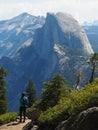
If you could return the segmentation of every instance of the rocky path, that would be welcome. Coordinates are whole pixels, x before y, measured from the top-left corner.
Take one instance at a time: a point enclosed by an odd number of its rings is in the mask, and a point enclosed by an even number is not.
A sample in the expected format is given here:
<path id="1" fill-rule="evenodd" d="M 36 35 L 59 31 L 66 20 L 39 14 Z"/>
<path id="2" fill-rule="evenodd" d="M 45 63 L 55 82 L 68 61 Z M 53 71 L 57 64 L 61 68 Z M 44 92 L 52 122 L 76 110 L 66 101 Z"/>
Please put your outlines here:
<path id="1" fill-rule="evenodd" d="M 32 120 L 27 119 L 25 123 L 19 123 L 15 121 L 4 125 L 0 126 L 0 130 L 22 130 L 22 129 L 27 123 L 31 121 Z"/>

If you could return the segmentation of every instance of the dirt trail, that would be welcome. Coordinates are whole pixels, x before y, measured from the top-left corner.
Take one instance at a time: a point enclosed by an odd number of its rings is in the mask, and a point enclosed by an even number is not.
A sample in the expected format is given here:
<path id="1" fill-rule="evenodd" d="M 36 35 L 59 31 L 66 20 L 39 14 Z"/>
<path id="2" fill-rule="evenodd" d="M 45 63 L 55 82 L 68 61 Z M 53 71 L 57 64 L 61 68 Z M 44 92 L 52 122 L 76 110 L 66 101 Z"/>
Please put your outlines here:
<path id="1" fill-rule="evenodd" d="M 0 130 L 22 130 L 22 129 L 27 123 L 31 121 L 31 120 L 28 119 L 24 122 L 26 123 L 19 123 L 15 121 L 4 125 L 0 126 Z"/>

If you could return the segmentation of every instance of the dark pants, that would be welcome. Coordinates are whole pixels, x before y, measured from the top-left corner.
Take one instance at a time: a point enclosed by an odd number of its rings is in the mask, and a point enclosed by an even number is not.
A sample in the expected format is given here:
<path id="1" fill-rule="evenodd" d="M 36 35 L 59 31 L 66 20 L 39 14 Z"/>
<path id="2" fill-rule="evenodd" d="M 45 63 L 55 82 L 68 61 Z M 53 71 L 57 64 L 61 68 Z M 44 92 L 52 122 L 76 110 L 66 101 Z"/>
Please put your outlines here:
<path id="1" fill-rule="evenodd" d="M 20 114 L 19 112 L 20 118 L 20 122 L 22 122 L 22 115 L 23 117 L 23 122 L 25 122 L 25 117 L 26 111 L 26 107 L 20 107 Z"/>

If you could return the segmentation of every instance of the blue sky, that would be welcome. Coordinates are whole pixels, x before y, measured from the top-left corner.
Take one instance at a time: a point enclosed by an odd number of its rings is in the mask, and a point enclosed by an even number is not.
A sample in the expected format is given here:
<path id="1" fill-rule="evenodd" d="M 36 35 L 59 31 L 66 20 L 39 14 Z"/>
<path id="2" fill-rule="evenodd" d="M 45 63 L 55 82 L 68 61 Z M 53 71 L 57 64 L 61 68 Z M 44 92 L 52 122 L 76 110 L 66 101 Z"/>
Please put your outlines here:
<path id="1" fill-rule="evenodd" d="M 81 23 L 85 21 L 92 22 L 94 20 L 98 20 L 98 0 L 0 0 L 0 20 L 10 19 L 11 18 L 20 14 L 24 12 L 27 12 L 33 15 L 39 16 L 37 15 L 43 15 L 45 16 L 47 12 L 65 12 L 71 14 L 75 19 Z"/>

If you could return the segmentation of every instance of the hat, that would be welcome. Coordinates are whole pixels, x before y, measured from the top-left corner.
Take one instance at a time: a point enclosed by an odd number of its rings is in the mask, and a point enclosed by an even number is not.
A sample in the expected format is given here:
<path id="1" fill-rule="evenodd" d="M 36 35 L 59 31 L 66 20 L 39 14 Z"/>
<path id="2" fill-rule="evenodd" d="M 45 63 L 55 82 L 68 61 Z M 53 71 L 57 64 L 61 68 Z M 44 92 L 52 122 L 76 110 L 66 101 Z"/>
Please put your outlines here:
<path id="1" fill-rule="evenodd" d="M 22 92 L 22 95 L 26 95 L 27 93 L 26 92 Z"/>

